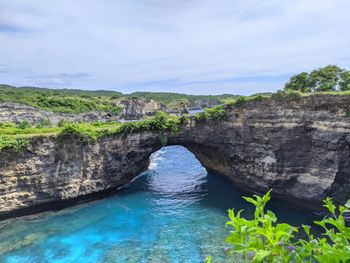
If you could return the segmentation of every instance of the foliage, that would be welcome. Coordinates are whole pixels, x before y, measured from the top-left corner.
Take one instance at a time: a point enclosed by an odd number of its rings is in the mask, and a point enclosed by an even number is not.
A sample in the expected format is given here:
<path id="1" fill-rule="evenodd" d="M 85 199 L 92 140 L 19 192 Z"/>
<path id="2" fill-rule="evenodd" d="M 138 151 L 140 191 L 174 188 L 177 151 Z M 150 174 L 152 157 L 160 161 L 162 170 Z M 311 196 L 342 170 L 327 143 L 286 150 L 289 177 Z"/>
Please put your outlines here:
<path id="1" fill-rule="evenodd" d="M 0 151 L 7 149 L 10 149 L 17 153 L 21 153 L 26 149 L 28 148 L 29 144 L 29 143 L 28 139 L 22 138 L 16 138 L 5 136 L 0 136 Z"/>
<path id="2" fill-rule="evenodd" d="M 20 129 L 24 129 L 31 128 L 32 125 L 31 122 L 27 121 L 29 120 L 26 120 L 22 121 L 16 126 Z"/>
<path id="3" fill-rule="evenodd" d="M 189 95 L 185 94 L 160 92 L 156 93 L 150 92 L 137 92 L 127 95 L 125 95 L 119 92 L 98 90 L 96 91 L 92 91 L 68 89 L 50 89 L 31 87 L 21 87 L 17 88 L 9 85 L 0 85 L 0 102 L 13 102 L 28 105 L 37 108 L 54 112 L 69 113 L 75 114 L 93 111 L 107 111 L 114 115 L 117 115 L 121 113 L 123 108 L 117 104 L 123 99 L 138 98 L 149 100 L 153 99 L 166 105 L 171 108 L 176 108 L 189 104 L 193 103 L 197 100 L 210 100 L 215 102 L 218 104 L 222 103 L 229 98 L 234 98 L 237 96 L 228 94 L 220 95 Z"/>
<path id="4" fill-rule="evenodd" d="M 0 102 L 13 102 L 27 105 L 44 110 L 66 113 L 73 113 L 75 114 L 92 111 L 108 111 L 114 114 L 118 114 L 122 111 L 122 107 L 116 106 L 114 102 L 110 100 L 110 96 L 121 96 L 121 93 L 110 91 L 94 91 L 72 90 L 62 89 L 62 90 L 34 88 L 35 87 L 24 87 L 18 88 L 6 85 L 0 85 Z"/>
<path id="5" fill-rule="evenodd" d="M 205 107 L 204 112 L 197 113 L 195 116 L 196 120 L 202 121 L 209 120 L 217 120 L 226 118 L 226 111 L 224 107 L 224 105 L 219 105 L 212 108 L 206 108 Z"/>
<path id="6" fill-rule="evenodd" d="M 292 76 L 288 82 L 285 85 L 284 90 L 294 90 L 304 92 L 314 92 L 337 91 L 341 91 L 350 90 L 350 72 L 335 65 L 329 65 L 322 68 L 316 69 L 309 73 L 305 72 Z"/>
<path id="7" fill-rule="evenodd" d="M 289 81 L 285 85 L 285 90 L 295 90 L 303 92 L 311 92 L 311 86 L 309 73 L 306 72 L 302 72 L 302 73 L 292 76 Z"/>
<path id="8" fill-rule="evenodd" d="M 179 117 L 179 121 L 181 125 L 182 124 L 185 125 L 189 123 L 190 119 L 190 116 L 186 114 L 182 115 Z"/>
<path id="9" fill-rule="evenodd" d="M 247 103 L 247 98 L 243 96 L 238 97 L 234 102 L 234 105 L 237 106 L 245 103 L 246 101 Z"/>
<path id="10" fill-rule="evenodd" d="M 267 98 L 271 97 L 271 94 L 254 94 L 256 95 L 246 96 L 240 96 L 233 100 L 227 102 L 226 105 L 232 108 L 237 107 L 238 107 L 245 104 L 245 103 L 257 101 L 261 101 Z"/>
<path id="11" fill-rule="evenodd" d="M 89 127 L 88 127 L 74 123 L 66 123 L 61 131 L 58 135 L 59 138 L 65 138 L 72 139 L 80 143 L 86 144 L 92 142 L 96 141 L 97 137 L 97 132 Z"/>
<path id="12" fill-rule="evenodd" d="M 143 120 L 142 121 L 130 122 L 124 124 L 119 128 L 117 132 L 122 133 L 130 133 L 134 132 L 147 130 L 160 131 L 170 131 L 174 132 L 178 131 L 180 122 L 180 118 L 177 116 L 170 116 L 169 114 L 162 112 L 157 112 L 155 117 Z"/>
<path id="13" fill-rule="evenodd" d="M 285 101 L 290 101 L 294 100 L 303 96 L 303 95 L 300 91 L 292 90 L 286 90 L 282 91 L 278 91 L 271 96 L 274 98 L 276 98 Z"/>
<path id="14" fill-rule="evenodd" d="M 231 98 L 235 98 L 237 96 L 235 95 L 228 94 L 218 95 L 192 95 L 176 93 L 160 92 L 135 92 L 125 96 L 128 98 L 142 98 L 147 100 L 151 100 L 152 99 L 160 102 L 168 106 L 174 106 L 174 104 L 187 103 L 193 103 L 197 100 L 209 100 L 216 101 L 219 105 L 219 103 L 223 103 L 225 99 Z"/>
<path id="15" fill-rule="evenodd" d="M 61 139 L 71 139 L 83 144 L 92 143 L 102 136 L 116 134 L 125 134 L 140 131 L 157 131 L 161 133 L 167 131 L 174 132 L 178 131 L 181 122 L 181 118 L 177 116 L 170 116 L 169 114 L 162 112 L 157 112 L 155 117 L 139 121 L 133 122 L 121 123 L 113 121 L 106 122 L 84 123 L 72 123 L 63 120 L 59 122 L 57 126 L 53 126 L 51 122 L 45 121 L 35 127 L 28 126 L 19 128 L 15 123 L 0 123 L 0 150 L 8 147 L 10 148 L 17 145 L 17 139 L 22 138 L 26 138 L 42 136 L 57 136 Z M 165 134 L 162 142 L 166 141 Z M 182 121 L 188 120 L 186 116 Z"/>
<path id="16" fill-rule="evenodd" d="M 69 122 L 63 119 L 60 119 L 57 125 L 59 126 L 57 127 L 64 127 L 65 124 Z"/>
<path id="17" fill-rule="evenodd" d="M 41 121 L 36 125 L 36 128 L 45 128 L 52 127 L 52 123 L 50 119 L 46 119 Z"/>
<path id="18" fill-rule="evenodd" d="M 320 221 L 313 222 L 324 229 L 323 237 L 316 237 L 311 233 L 310 226 L 303 225 L 297 228 L 286 223 L 277 223 L 277 216 L 270 210 L 265 211 L 265 207 L 270 198 L 270 191 L 262 197 L 255 195 L 252 197 L 243 197 L 247 202 L 252 203 L 255 207 L 254 217 L 250 220 L 241 216 L 243 210 L 236 212 L 232 209 L 228 211 L 229 220 L 225 226 L 233 228 L 232 229 L 225 241 L 231 246 L 228 251 L 229 256 L 237 255 L 241 255 L 244 262 L 345 262 L 349 262 L 350 258 L 350 228 L 346 226 L 344 214 L 350 212 L 350 200 L 343 206 L 336 207 L 333 203 L 331 198 L 324 199 L 324 205 L 331 214 Z M 296 234 L 302 229 L 308 240 L 301 239 L 297 239 Z"/>

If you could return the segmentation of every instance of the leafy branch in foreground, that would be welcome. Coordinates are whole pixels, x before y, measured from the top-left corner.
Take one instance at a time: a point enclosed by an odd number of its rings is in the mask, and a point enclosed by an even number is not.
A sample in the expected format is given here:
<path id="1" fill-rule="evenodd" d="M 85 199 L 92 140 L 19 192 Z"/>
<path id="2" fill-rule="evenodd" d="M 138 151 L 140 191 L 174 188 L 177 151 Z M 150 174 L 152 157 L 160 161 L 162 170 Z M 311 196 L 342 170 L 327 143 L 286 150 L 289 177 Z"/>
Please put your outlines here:
<path id="1" fill-rule="evenodd" d="M 225 241 L 231 246 L 227 252 L 229 256 L 241 256 L 243 262 L 321 262 L 329 263 L 334 262 L 350 262 L 350 228 L 346 225 L 344 214 L 350 212 L 350 200 L 343 206 L 335 206 L 330 198 L 324 199 L 324 205 L 331 214 L 322 220 L 313 222 L 317 225 L 321 226 L 324 231 L 321 237 L 316 237 L 310 232 L 311 227 L 304 225 L 300 227 L 295 227 L 285 223 L 277 223 L 277 216 L 270 210 L 265 211 L 265 207 L 270 198 L 271 189 L 268 193 L 261 197 L 255 195 L 252 197 L 243 197 L 247 202 L 252 203 L 255 207 L 254 218 L 249 220 L 241 216 L 243 210 L 236 212 L 232 209 L 228 211 L 229 221 L 225 224 L 232 229 Z M 300 229 L 307 235 L 307 240 L 295 238 Z"/>

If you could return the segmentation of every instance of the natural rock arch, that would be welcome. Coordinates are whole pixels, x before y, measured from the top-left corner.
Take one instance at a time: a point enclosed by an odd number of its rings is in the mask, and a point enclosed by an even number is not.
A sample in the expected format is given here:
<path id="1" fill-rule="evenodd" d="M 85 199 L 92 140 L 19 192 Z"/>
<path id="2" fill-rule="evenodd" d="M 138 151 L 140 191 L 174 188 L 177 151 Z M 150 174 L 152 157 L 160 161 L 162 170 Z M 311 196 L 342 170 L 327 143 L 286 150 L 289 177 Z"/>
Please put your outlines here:
<path id="1" fill-rule="evenodd" d="M 275 194 L 290 200 L 297 201 L 302 205 L 315 208 L 326 195 L 332 195 L 336 201 L 342 202 L 350 196 L 350 165 L 349 161 L 350 129 L 350 122 L 343 112 L 350 108 L 350 97 L 342 96 L 312 96 L 288 102 L 278 100 L 254 101 L 227 111 L 227 119 L 221 120 L 197 121 L 193 118 L 176 133 L 146 131 L 102 137 L 94 144 L 84 145 L 74 141 L 58 140 L 53 137 L 32 139 L 29 150 L 19 156 L 9 152 L 2 153 L 0 160 L 0 217 L 4 218 L 52 208 L 58 204 L 72 204 L 74 200 L 85 200 L 118 188 L 128 182 L 147 168 L 149 163 L 149 156 L 164 145 L 181 145 L 190 150 L 208 171 L 226 176 L 235 184 L 251 191 L 265 191 L 273 187 Z"/>

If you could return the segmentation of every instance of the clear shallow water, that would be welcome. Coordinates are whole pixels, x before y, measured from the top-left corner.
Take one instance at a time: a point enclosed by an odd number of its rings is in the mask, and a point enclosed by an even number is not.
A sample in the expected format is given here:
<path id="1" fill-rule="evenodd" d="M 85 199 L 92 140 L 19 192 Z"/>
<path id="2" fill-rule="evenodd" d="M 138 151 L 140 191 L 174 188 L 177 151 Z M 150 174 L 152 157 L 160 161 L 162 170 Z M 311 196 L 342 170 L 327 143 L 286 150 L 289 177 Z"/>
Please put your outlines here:
<path id="1" fill-rule="evenodd" d="M 114 196 L 58 212 L 45 213 L 35 218 L 20 219 L 2 223 L 0 229 L 0 262 L 111 262 L 192 262 L 203 262 L 206 255 L 211 255 L 215 262 L 225 262 L 225 255 L 223 250 L 225 246 L 224 239 L 228 232 L 224 225 L 227 220 L 226 213 L 227 208 L 245 209 L 248 217 L 252 212 L 252 207 L 241 199 L 243 193 L 233 187 L 226 179 L 207 173 L 190 152 L 179 146 L 164 147 L 152 156 L 149 170 Z M 314 216 L 309 212 L 289 207 L 282 203 L 272 202 L 269 208 L 274 210 L 282 221 L 287 221 L 293 224 L 310 223 Z"/>

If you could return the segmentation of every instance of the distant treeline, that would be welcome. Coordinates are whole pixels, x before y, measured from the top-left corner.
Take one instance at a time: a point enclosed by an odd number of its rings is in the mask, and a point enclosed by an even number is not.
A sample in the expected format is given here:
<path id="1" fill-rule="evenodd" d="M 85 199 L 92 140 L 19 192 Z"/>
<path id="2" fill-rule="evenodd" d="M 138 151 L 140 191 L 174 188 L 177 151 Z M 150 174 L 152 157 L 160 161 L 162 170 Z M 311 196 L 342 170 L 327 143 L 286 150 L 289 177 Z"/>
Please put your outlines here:
<path id="1" fill-rule="evenodd" d="M 152 99 L 160 102 L 168 106 L 175 106 L 182 103 L 188 103 L 190 104 L 197 100 L 216 100 L 220 102 L 224 102 L 228 99 L 236 98 L 236 96 L 227 94 L 221 95 L 191 95 L 174 93 L 158 92 L 137 92 L 129 94 L 122 94 L 121 92 L 101 90 L 93 90 L 95 91 L 72 89 L 52 89 L 32 87 L 17 87 L 6 85 L 0 85 L 0 102 L 11 102 L 23 104 L 45 110 L 55 112 L 79 114 L 80 113 L 92 111 L 109 111 L 115 114 L 117 114 L 122 111 L 122 107 L 118 103 L 123 100 L 127 99 L 136 98 L 148 100 Z"/>

